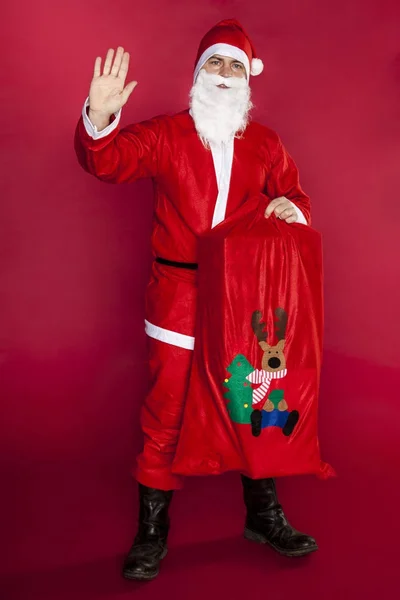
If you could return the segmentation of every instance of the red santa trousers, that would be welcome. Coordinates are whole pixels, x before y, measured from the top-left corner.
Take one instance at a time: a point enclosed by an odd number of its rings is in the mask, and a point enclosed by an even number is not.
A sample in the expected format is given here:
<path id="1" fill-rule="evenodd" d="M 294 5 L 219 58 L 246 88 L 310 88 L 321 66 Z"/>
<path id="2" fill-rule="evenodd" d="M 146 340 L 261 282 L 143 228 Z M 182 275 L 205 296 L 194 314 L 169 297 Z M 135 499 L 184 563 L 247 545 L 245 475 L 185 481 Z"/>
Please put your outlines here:
<path id="1" fill-rule="evenodd" d="M 317 430 L 319 380 L 321 364 L 323 319 L 322 250 L 320 234 L 309 226 L 298 224 L 289 225 L 272 216 L 267 220 L 263 214 L 269 201 L 264 195 L 251 198 L 236 213 L 200 239 L 197 310 L 194 353 L 180 437 L 172 471 L 182 475 L 211 475 L 235 469 L 254 479 L 299 474 L 315 474 L 323 479 L 335 474 L 333 469 L 321 460 Z"/>
<path id="2" fill-rule="evenodd" d="M 134 474 L 137 480 L 144 485 L 164 490 L 179 489 L 183 486 L 183 477 L 172 473 L 172 465 L 179 436 L 193 354 L 193 350 L 163 341 L 162 332 L 159 339 L 148 337 L 150 381 L 150 390 L 141 409 L 141 425 L 144 436 L 144 446 L 134 468 Z M 197 275 L 195 271 L 162 265 L 154 262 L 146 296 L 146 320 L 171 336 L 174 342 L 174 332 L 186 336 L 193 336 L 194 332 L 197 288 Z M 156 330 L 154 336 L 160 335 Z"/>

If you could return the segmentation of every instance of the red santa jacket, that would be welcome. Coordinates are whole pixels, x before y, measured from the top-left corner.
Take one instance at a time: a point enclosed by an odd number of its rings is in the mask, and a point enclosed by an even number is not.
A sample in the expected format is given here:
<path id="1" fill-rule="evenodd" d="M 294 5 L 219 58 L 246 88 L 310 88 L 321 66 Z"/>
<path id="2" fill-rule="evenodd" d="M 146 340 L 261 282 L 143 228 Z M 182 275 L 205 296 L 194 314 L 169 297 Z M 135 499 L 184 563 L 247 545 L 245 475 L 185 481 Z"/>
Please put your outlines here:
<path id="1" fill-rule="evenodd" d="M 152 243 L 153 253 L 175 261 L 197 262 L 197 237 L 210 229 L 218 191 L 212 154 L 200 141 L 190 111 L 186 110 L 173 116 L 161 116 L 142 123 L 117 128 L 106 137 L 95 140 L 87 134 L 81 117 L 76 130 L 75 147 L 79 162 L 84 169 L 102 181 L 113 183 L 132 182 L 145 176 L 154 179 L 155 203 L 155 215 Z M 267 127 L 251 121 L 242 137 L 234 140 L 234 153 L 226 214 L 227 218 L 241 205 L 246 197 L 262 192 L 270 198 L 285 196 L 299 207 L 310 225 L 310 200 L 300 186 L 297 167 L 276 133 Z"/>
<path id="2" fill-rule="evenodd" d="M 212 152 L 201 143 L 188 109 L 173 116 L 161 115 L 150 120 L 122 128 L 118 125 L 110 134 L 95 140 L 87 133 L 81 116 L 77 125 L 75 137 L 75 149 L 80 164 L 87 172 L 108 183 L 125 183 L 148 177 L 153 178 L 155 197 L 152 243 L 153 255 L 180 262 L 197 262 L 197 238 L 211 228 L 219 189 Z M 262 192 L 271 199 L 284 195 L 297 206 L 310 224 L 310 200 L 300 186 L 297 167 L 276 133 L 267 127 L 251 121 L 242 136 L 234 140 L 232 165 L 225 217 L 229 217 L 244 203 L 246 198 Z M 147 295 L 146 319 L 160 328 L 188 336 L 193 336 L 195 300 L 195 273 L 175 270 L 155 264 Z M 191 348 L 192 340 L 177 340 L 176 344 Z M 177 298 L 185 298 L 185 302 L 178 302 Z"/>

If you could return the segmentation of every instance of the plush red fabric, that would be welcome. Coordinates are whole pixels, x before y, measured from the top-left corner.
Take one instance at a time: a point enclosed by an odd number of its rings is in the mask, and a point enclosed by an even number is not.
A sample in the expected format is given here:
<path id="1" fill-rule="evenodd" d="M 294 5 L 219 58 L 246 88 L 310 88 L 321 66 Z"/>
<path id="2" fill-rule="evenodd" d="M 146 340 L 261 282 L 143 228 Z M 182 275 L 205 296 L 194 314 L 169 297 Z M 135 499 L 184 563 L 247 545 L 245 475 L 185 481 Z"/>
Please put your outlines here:
<path id="1" fill-rule="evenodd" d="M 268 200 L 264 195 L 256 195 L 248 200 L 236 214 L 201 238 L 199 249 L 198 303 L 194 357 L 182 429 L 173 468 L 176 473 L 191 475 L 217 474 L 230 470 L 238 470 L 254 478 L 311 473 L 326 477 L 334 474 L 333 468 L 321 461 L 317 434 L 318 394 L 321 363 L 323 320 L 322 260 L 321 235 L 313 229 L 301 224 L 289 225 L 273 216 L 266 220 L 264 213 Z"/>
<path id="2" fill-rule="evenodd" d="M 255 50 L 250 38 L 240 23 L 235 19 L 226 19 L 219 22 L 206 33 L 202 39 L 199 46 L 195 63 L 196 67 L 202 55 L 211 47 L 217 44 L 226 44 L 236 47 L 245 52 L 250 63 L 256 56 Z"/>
<path id="3" fill-rule="evenodd" d="M 151 239 L 151 247 L 154 255 L 177 261 L 197 262 L 197 248 L 198 238 L 209 229 L 212 222 L 218 190 L 212 154 L 200 141 L 188 109 L 172 116 L 163 115 L 147 121 L 116 129 L 106 137 L 95 140 L 89 137 L 80 118 L 75 131 L 75 148 L 78 160 L 84 170 L 101 180 L 110 183 L 128 183 L 144 178 L 152 178 L 154 186 L 154 215 Z M 252 120 L 241 137 L 235 140 L 232 170 L 226 213 L 227 217 L 235 213 L 248 197 L 262 192 L 272 198 L 285 196 L 300 209 L 310 224 L 310 199 L 301 187 L 298 167 L 275 131 Z M 176 330 L 177 325 L 172 316 L 171 329 Z M 177 329 L 182 333 L 191 333 Z"/>
<path id="4" fill-rule="evenodd" d="M 144 436 L 144 446 L 133 469 L 133 473 L 137 481 L 147 486 L 165 490 L 178 489 L 183 487 L 182 478 L 171 473 L 171 469 L 179 433 L 192 357 L 192 351 L 187 349 L 167 344 L 148 337 L 150 382 L 150 388 L 141 410 L 141 423 Z"/>

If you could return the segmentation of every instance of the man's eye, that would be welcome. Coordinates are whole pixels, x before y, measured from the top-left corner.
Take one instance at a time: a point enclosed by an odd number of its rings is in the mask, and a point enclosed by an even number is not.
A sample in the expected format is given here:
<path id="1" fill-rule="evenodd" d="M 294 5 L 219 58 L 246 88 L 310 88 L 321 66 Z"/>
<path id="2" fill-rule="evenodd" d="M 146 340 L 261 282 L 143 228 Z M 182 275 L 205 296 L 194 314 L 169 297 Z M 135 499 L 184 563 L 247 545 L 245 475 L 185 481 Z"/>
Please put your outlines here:
<path id="1" fill-rule="evenodd" d="M 244 66 L 240 63 L 236 63 L 234 64 L 235 68 L 242 69 L 243 67 Z"/>
<path id="2" fill-rule="evenodd" d="M 211 60 L 211 64 L 218 64 L 221 62 L 217 60 L 213 60 L 212 62 Z"/>

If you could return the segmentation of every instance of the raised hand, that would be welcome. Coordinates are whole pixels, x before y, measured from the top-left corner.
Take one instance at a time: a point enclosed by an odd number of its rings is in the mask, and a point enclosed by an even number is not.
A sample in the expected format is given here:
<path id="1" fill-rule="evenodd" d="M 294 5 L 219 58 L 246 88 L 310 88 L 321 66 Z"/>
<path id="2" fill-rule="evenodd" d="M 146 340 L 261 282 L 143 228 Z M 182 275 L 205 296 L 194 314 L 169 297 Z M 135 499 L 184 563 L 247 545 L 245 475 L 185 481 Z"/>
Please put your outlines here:
<path id="1" fill-rule="evenodd" d="M 102 57 L 97 57 L 95 61 L 93 78 L 90 86 L 89 97 L 89 118 L 96 124 L 107 125 L 112 114 L 116 112 L 125 105 L 138 82 L 133 81 L 124 86 L 128 71 L 130 57 L 128 52 L 124 52 L 124 47 L 118 47 L 114 59 L 114 49 L 109 49 L 104 63 L 103 72 L 101 72 Z"/>

